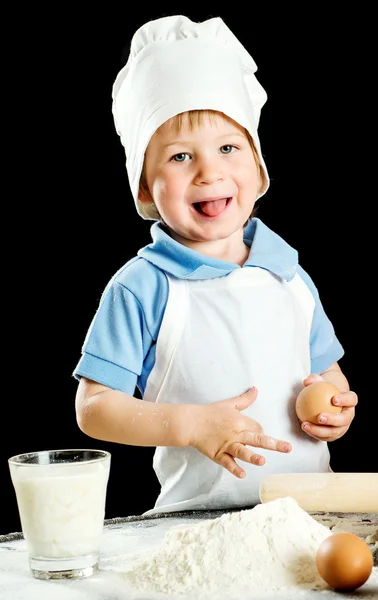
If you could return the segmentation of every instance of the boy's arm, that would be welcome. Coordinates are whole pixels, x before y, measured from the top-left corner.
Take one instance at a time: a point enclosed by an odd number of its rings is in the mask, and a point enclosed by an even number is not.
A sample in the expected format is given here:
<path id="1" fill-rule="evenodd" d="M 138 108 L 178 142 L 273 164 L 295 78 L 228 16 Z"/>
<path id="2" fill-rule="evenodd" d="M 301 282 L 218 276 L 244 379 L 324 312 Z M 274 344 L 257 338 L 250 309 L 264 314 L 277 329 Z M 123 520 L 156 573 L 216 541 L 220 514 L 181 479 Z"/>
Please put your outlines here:
<path id="1" fill-rule="evenodd" d="M 337 362 L 335 362 L 328 368 L 319 374 L 315 373 L 311 373 L 304 381 L 304 384 L 307 385 L 314 382 L 323 380 L 336 386 L 340 391 L 342 393 L 350 392 L 350 388 L 349 383 L 346 377 Z"/>
<path id="2" fill-rule="evenodd" d="M 169 404 L 157 404 L 136 398 L 123 392 L 115 390 L 88 379 L 82 376 L 78 386 L 75 403 L 77 424 L 82 431 L 87 435 L 94 438 L 117 443 L 139 446 L 188 446 L 188 441 L 184 433 L 189 429 L 184 425 L 188 423 L 187 413 L 191 405 Z"/>
<path id="3" fill-rule="evenodd" d="M 327 369 L 321 373 L 321 375 L 325 381 L 329 382 L 338 387 L 341 392 L 346 392 L 350 391 L 349 383 L 346 377 L 337 362 L 335 362 Z"/>
<path id="4" fill-rule="evenodd" d="M 269 436 L 255 420 L 243 414 L 243 410 L 256 400 L 258 392 L 254 387 L 235 398 L 214 402 L 207 405 L 185 404 L 159 404 L 137 399 L 123 392 L 114 390 L 85 378 L 81 378 L 76 395 L 76 413 L 78 425 L 83 432 L 91 437 L 112 442 L 137 446 L 174 446 L 179 447 L 192 446 L 241 479 L 246 473 L 242 467 L 236 463 L 235 458 L 260 466 L 265 463 L 265 458 L 254 451 L 253 447 L 286 453 L 291 452 L 291 445 L 287 442 Z"/>

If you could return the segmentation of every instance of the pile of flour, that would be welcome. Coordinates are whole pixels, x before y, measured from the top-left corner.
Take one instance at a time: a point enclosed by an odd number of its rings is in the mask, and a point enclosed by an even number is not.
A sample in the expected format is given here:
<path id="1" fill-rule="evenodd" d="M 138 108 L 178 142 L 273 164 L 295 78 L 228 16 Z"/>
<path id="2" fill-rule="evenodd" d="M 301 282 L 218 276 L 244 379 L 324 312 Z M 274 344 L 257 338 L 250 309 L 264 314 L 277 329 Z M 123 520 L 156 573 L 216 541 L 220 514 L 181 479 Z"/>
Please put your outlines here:
<path id="1" fill-rule="evenodd" d="M 217 518 L 189 525 L 172 526 L 157 549 L 147 559 L 145 555 L 130 568 L 122 573 L 133 586 L 140 589 L 173 594 L 194 594 L 197 598 L 204 592 L 218 592 L 219 597 L 226 597 L 227 592 L 273 591 L 294 586 L 301 589 L 323 589 L 327 587 L 317 571 L 315 557 L 320 543 L 331 534 L 331 530 L 319 523 L 299 506 L 291 496 L 258 505 L 251 509 L 225 514 Z"/>

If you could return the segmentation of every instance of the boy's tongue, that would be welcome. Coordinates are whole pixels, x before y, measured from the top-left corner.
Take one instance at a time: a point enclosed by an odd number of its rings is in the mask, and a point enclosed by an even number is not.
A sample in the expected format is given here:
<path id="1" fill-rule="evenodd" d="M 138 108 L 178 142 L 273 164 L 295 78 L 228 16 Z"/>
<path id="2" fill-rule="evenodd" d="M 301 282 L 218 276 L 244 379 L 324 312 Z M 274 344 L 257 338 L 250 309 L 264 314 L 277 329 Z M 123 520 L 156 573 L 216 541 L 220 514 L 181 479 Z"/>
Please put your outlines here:
<path id="1" fill-rule="evenodd" d="M 199 202 L 200 206 L 203 213 L 209 216 L 216 216 L 220 214 L 224 209 L 226 205 L 227 201 L 226 197 L 222 199 L 211 201 Z"/>

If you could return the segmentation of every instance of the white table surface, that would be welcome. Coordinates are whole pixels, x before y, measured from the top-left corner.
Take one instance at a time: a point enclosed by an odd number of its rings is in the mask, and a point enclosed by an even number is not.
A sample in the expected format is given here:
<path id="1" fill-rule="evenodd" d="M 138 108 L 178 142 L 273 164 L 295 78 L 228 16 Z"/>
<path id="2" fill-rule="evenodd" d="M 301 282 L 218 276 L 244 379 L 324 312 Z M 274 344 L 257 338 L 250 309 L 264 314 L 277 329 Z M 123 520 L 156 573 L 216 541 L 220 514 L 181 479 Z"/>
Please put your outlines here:
<path id="1" fill-rule="evenodd" d="M 338 594 L 332 591 L 310 591 L 296 590 L 288 592 L 256 594 L 252 591 L 245 597 L 220 594 L 193 598 L 185 595 L 174 596 L 155 592 L 148 593 L 139 591 L 131 586 L 122 576 L 122 567 L 140 551 L 147 552 L 157 547 L 170 527 L 197 522 L 205 518 L 214 518 L 220 514 L 203 512 L 176 516 L 169 515 L 157 518 L 129 517 L 106 521 L 104 528 L 100 570 L 89 578 L 73 580 L 39 580 L 32 577 L 28 563 L 26 543 L 21 534 L 17 533 L 0 537 L 0 600 L 7 600 L 224 600 L 231 598 L 235 600 L 340 600 L 378 600 L 378 566 L 374 567 L 372 575 L 366 583 L 353 593 Z M 320 513 L 312 515 L 328 526 L 337 528 L 341 524 L 341 529 L 354 532 L 362 536 L 372 533 L 377 526 L 377 521 L 372 522 L 371 515 L 354 515 L 349 519 Z M 372 517 L 378 519 L 378 515 Z"/>

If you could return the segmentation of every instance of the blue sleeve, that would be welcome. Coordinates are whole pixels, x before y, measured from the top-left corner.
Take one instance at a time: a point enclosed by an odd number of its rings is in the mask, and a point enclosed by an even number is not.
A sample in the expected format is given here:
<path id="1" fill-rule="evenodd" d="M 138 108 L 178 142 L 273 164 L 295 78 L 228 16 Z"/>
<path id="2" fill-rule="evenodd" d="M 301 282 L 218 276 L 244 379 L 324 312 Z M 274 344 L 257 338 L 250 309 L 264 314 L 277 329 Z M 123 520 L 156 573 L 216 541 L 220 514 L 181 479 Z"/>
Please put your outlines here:
<path id="1" fill-rule="evenodd" d="M 154 350 L 168 294 L 168 283 L 165 276 L 152 267 L 145 267 L 146 263 L 141 261 L 145 264 L 135 263 L 118 274 L 107 286 L 101 298 L 98 309 L 92 321 L 83 344 L 81 357 L 73 373 L 76 379 L 83 377 L 93 380 L 106 386 L 134 395 L 136 386 L 143 390 L 149 373 L 154 363 Z"/>
<path id="2" fill-rule="evenodd" d="M 312 280 L 302 267 L 298 265 L 298 273 L 306 284 L 312 294 L 315 301 L 315 306 L 311 330 L 310 339 L 311 372 L 316 373 L 321 373 L 331 366 L 333 363 L 338 361 L 344 354 L 344 350 L 336 336 L 333 325 L 327 316 L 321 303 L 318 291 Z"/>

